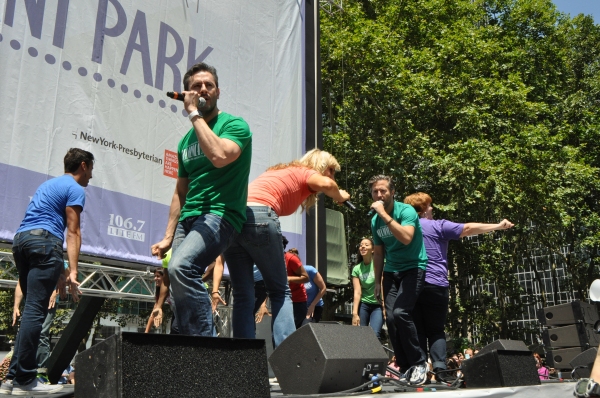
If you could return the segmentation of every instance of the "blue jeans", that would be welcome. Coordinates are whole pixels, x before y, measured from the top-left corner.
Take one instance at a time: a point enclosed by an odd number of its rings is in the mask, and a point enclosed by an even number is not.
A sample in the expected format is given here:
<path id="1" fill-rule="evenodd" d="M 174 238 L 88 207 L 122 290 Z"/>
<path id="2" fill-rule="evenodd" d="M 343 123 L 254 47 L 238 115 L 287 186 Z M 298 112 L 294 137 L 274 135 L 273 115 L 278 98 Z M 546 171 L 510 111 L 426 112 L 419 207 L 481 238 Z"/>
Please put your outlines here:
<path id="1" fill-rule="evenodd" d="M 379 340 L 380 335 L 383 324 L 383 312 L 380 304 L 370 304 L 361 302 L 359 308 L 360 326 L 371 326 Z"/>
<path id="2" fill-rule="evenodd" d="M 186 335 L 213 336 L 213 326 L 211 301 L 203 281 L 202 276 L 206 269 L 218 256 L 224 252 L 237 235 L 237 233 L 231 224 L 217 215 L 209 213 L 196 217 L 189 217 L 178 223 L 175 233 L 172 246 L 173 251 L 168 270 L 172 295 L 175 304 L 177 324 L 180 333 Z"/>
<path id="3" fill-rule="evenodd" d="M 255 338 L 255 321 L 253 312 L 255 299 L 253 276 L 253 263 L 257 266 L 262 275 L 265 286 L 271 303 L 272 319 L 272 331 L 275 348 L 286 338 L 295 331 L 291 294 L 287 280 L 287 273 L 285 264 L 281 230 L 277 214 L 269 206 L 252 206 L 247 208 L 247 220 L 243 227 L 241 234 L 225 253 L 225 257 L 230 273 L 234 302 L 232 318 L 233 333 L 234 337 L 245 338 Z"/>
<path id="4" fill-rule="evenodd" d="M 42 326 L 36 357 L 38 366 L 37 373 L 47 374 L 46 364 L 50 354 L 50 328 L 56 313 L 56 304 L 53 308 L 49 309 L 46 317 Z M 6 378 L 11 380 L 14 379 L 16 371 L 17 363 L 12 361 Z"/>
<path id="5" fill-rule="evenodd" d="M 63 240 L 42 229 L 36 229 L 19 233 L 15 235 L 12 249 L 19 276 L 19 283 L 25 299 L 20 328 L 15 341 L 14 352 L 10 365 L 14 373 L 14 385 L 24 385 L 30 383 L 37 375 L 38 364 L 36 356 L 43 324 L 48 312 L 49 300 L 64 269 L 63 250 Z"/>
<path id="6" fill-rule="evenodd" d="M 449 288 L 426 283 L 425 282 L 424 287 L 417 300 L 414 316 L 415 323 L 417 330 L 421 348 L 426 354 L 429 348 L 433 369 L 446 369 L 446 337 L 444 329 L 449 306 Z"/>
<path id="7" fill-rule="evenodd" d="M 396 363 L 402 371 L 406 371 L 409 367 L 426 363 L 426 355 L 420 346 L 417 331 L 413 318 L 413 314 L 418 296 L 422 290 L 425 282 L 425 271 L 419 268 L 415 268 L 405 271 L 383 273 L 383 287 L 386 310 L 386 322 L 396 358 Z"/>

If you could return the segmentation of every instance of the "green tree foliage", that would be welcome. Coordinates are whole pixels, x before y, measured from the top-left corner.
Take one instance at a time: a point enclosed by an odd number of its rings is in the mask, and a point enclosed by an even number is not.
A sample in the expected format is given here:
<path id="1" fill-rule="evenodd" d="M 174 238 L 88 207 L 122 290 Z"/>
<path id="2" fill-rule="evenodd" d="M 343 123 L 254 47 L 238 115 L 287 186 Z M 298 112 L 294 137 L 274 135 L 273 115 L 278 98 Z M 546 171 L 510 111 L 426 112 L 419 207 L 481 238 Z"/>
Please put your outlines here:
<path id="1" fill-rule="evenodd" d="M 396 199 L 420 190 L 429 193 L 434 201 L 435 217 L 461 222 L 497 222 L 506 217 L 517 225 L 513 230 L 481 237 L 476 244 L 467 239 L 450 245 L 451 311 L 448 330 L 456 337 L 465 337 L 476 329 L 484 341 L 497 337 L 522 337 L 522 331 L 507 323 L 520 317 L 524 304 L 536 303 L 537 298 L 519 286 L 514 272 L 526 262 L 540 279 L 542 270 L 531 259 L 531 254 L 560 256 L 569 270 L 568 287 L 584 300 L 590 283 L 598 274 L 598 244 L 600 240 L 598 208 L 600 153 L 599 105 L 600 101 L 600 27 L 588 16 L 580 15 L 572 19 L 558 12 L 550 0 L 364 0 L 344 2 L 344 12 L 321 13 L 321 45 L 324 147 L 339 159 L 344 169 L 337 179 L 351 194 L 360 211 L 348 214 L 351 250 L 371 230 L 364 214 L 372 202 L 366 182 L 372 175 L 384 173 L 394 176 L 397 182 Z M 498 300 L 484 287 L 485 283 L 495 283 Z M 540 304 L 545 304 L 548 298 L 544 289 Z"/>

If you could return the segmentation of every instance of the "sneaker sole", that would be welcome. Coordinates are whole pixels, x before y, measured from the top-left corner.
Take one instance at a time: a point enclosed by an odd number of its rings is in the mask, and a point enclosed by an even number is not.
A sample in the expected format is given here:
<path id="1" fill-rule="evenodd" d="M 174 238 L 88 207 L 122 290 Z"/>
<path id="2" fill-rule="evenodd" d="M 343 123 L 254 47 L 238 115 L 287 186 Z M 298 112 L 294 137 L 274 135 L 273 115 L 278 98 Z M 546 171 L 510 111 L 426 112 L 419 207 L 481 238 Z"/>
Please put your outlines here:
<path id="1" fill-rule="evenodd" d="M 16 390 L 16 386 L 13 390 L 12 395 L 20 396 L 19 395 L 25 396 L 46 395 L 55 393 L 63 389 L 63 388 L 62 384 L 61 386 L 55 386 L 57 387 L 50 390 L 40 391 L 26 391 Z"/>

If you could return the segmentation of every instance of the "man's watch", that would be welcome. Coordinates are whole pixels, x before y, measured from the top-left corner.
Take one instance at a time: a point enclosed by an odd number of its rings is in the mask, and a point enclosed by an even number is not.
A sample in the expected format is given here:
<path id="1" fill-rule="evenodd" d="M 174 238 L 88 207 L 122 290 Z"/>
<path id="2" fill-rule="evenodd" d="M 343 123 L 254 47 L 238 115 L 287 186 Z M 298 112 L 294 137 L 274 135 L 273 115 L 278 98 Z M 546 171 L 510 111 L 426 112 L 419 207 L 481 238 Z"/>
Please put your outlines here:
<path id="1" fill-rule="evenodd" d="M 192 121 L 192 119 L 196 116 L 197 116 L 201 118 L 203 117 L 202 113 L 198 110 L 196 110 L 192 112 L 188 115 L 189 120 Z"/>
<path id="2" fill-rule="evenodd" d="M 584 398 L 593 397 L 600 397 L 600 385 L 592 379 L 583 378 L 579 380 L 576 384 L 575 389 L 573 395 L 577 397 L 586 397 Z"/>

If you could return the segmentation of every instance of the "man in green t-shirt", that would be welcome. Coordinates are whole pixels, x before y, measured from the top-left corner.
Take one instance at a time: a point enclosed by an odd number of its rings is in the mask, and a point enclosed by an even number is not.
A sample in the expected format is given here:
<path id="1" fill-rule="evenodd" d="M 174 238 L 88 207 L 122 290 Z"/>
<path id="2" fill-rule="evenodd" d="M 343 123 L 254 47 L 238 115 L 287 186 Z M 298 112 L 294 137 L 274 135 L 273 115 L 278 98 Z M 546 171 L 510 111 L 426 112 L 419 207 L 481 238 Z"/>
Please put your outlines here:
<path id="1" fill-rule="evenodd" d="M 216 69 L 204 63 L 200 63 L 193 66 L 184 76 L 184 105 L 193 126 L 178 144 L 178 177 L 170 208 L 168 224 L 163 240 L 152 246 L 152 253 L 161 259 L 172 245 L 173 252 L 167 273 L 176 310 L 178 327 L 181 334 L 213 336 L 211 301 L 202 279 L 205 270 L 230 244 L 237 236 L 246 220 L 246 202 L 252 150 L 252 135 L 247 124 L 243 119 L 220 111 L 216 105 L 220 94 Z M 204 98 L 205 104 L 199 103 L 199 97 Z"/>
<path id="2" fill-rule="evenodd" d="M 418 297 L 424 285 L 427 260 L 419 218 L 413 207 L 394 200 L 394 184 L 391 176 L 379 175 L 370 179 L 369 186 L 374 202 L 370 207 L 377 213 L 372 219 L 371 223 L 374 245 L 373 261 L 376 281 L 381 281 L 383 272 L 383 290 L 386 313 L 386 322 L 394 351 L 397 365 L 411 384 L 418 385 L 425 383 L 427 375 L 426 355 L 420 347 L 417 331 L 413 319 L 413 311 Z M 381 299 L 380 284 L 376 282 L 374 291 L 376 298 Z"/>

